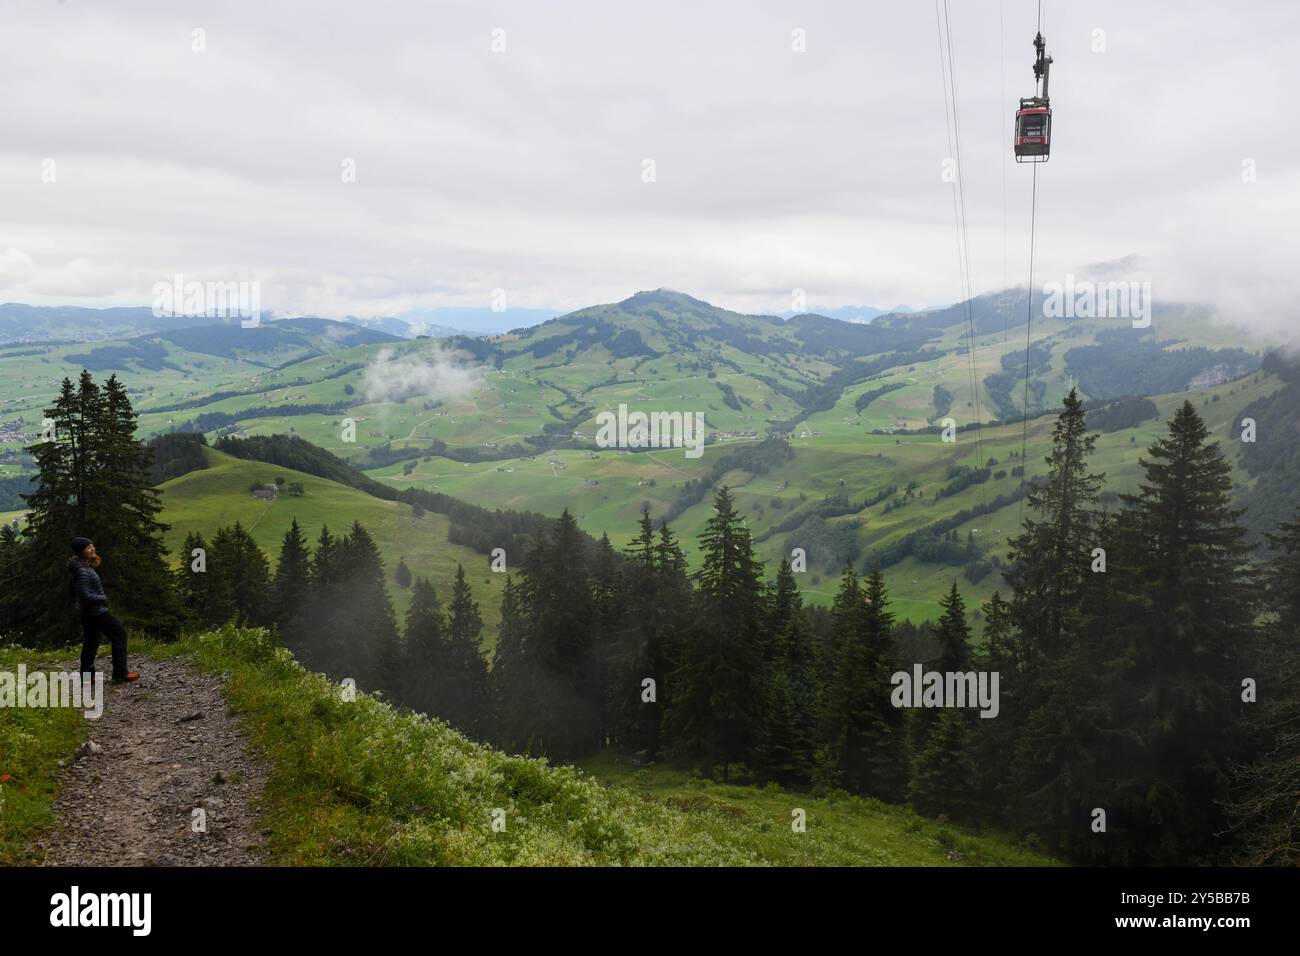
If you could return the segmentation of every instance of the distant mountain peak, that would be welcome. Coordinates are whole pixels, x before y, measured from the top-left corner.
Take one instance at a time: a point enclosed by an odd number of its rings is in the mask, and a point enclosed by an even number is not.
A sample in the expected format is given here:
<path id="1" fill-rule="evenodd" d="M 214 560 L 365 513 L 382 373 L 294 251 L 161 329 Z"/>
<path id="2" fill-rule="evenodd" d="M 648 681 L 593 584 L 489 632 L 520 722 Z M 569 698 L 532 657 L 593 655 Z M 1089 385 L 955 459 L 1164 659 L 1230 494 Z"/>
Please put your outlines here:
<path id="1" fill-rule="evenodd" d="M 685 293 L 666 288 L 659 288 L 651 291 L 640 291 L 620 302 L 619 305 L 624 306 L 654 304 L 687 304 L 712 308 L 711 304 Z"/>
<path id="2" fill-rule="evenodd" d="M 1082 267 L 1081 271 L 1086 275 L 1098 278 L 1113 278 L 1117 276 L 1127 276 L 1137 271 L 1145 265 L 1142 259 L 1137 253 L 1131 253 L 1123 257 L 1109 261 L 1088 264 Z"/>

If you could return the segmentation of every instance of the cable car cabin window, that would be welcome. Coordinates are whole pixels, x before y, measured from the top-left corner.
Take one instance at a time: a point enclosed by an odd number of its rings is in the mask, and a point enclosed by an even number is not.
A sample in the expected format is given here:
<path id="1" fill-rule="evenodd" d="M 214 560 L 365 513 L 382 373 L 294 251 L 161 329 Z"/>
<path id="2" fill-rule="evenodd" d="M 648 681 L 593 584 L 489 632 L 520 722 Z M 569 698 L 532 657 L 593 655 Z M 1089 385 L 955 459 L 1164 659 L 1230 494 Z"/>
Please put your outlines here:
<path id="1" fill-rule="evenodd" d="M 1040 137 L 1045 135 L 1046 121 L 1047 119 L 1046 114 L 1031 114 L 1020 117 L 1020 135 L 1023 137 Z"/>

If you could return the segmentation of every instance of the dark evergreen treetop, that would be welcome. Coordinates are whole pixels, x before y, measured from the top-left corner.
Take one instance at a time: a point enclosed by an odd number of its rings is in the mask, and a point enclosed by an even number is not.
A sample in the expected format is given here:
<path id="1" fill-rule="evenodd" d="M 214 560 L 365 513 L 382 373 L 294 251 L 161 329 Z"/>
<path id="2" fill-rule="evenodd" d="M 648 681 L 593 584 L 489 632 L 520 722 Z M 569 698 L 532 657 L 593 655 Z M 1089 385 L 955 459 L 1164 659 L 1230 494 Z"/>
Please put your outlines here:
<path id="1" fill-rule="evenodd" d="M 36 489 L 23 497 L 28 509 L 26 535 L 30 552 L 29 564 L 20 585 L 30 598 L 18 624 L 38 644 L 66 642 L 70 625 L 64 580 L 69 538 L 74 534 L 90 537 L 104 561 L 100 573 L 116 614 L 130 627 L 166 638 L 180 627 L 180 608 L 162 536 L 168 527 L 157 519 L 163 505 L 151 479 L 152 452 L 134 437 L 137 419 L 123 385 L 112 375 L 101 388 L 84 369 L 76 385 L 65 377 L 54 405 L 45 410 L 47 440 L 41 440 L 29 448 L 37 466 Z"/>

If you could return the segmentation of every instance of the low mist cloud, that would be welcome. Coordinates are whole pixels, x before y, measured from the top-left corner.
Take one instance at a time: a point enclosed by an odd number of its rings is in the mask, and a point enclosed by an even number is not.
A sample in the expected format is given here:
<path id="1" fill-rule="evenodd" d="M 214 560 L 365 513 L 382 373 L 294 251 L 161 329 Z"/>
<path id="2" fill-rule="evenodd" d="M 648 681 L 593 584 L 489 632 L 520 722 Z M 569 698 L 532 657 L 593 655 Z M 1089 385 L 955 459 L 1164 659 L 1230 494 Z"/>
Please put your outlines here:
<path id="1" fill-rule="evenodd" d="M 482 385 L 487 372 L 482 366 L 470 364 L 461 353 L 436 345 L 419 352 L 399 355 L 392 349 L 380 350 L 364 372 L 363 389 L 369 402 L 401 402 L 411 397 L 447 401 L 464 397 Z"/>

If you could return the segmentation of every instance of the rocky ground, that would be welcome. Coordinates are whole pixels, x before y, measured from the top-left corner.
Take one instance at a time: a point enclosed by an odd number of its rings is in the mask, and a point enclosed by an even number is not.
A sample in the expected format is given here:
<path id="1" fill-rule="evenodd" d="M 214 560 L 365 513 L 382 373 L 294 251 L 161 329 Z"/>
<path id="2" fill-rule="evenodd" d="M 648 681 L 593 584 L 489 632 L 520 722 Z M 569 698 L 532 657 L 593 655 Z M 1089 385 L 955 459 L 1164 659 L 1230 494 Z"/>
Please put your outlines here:
<path id="1" fill-rule="evenodd" d="M 59 822 L 33 845 L 34 858 L 47 865 L 104 866 L 246 866 L 264 863 L 263 833 L 257 828 L 255 802 L 265 785 L 266 766 L 252 755 L 235 718 L 227 713 L 222 676 L 197 672 L 177 658 L 155 660 L 136 656 L 131 665 L 143 674 L 140 682 L 108 687 L 102 716 L 90 722 L 89 740 L 63 770 L 61 790 L 54 806 Z M 102 675 L 110 672 L 109 661 L 102 657 L 97 664 Z M 76 662 L 63 665 L 75 670 Z"/>

